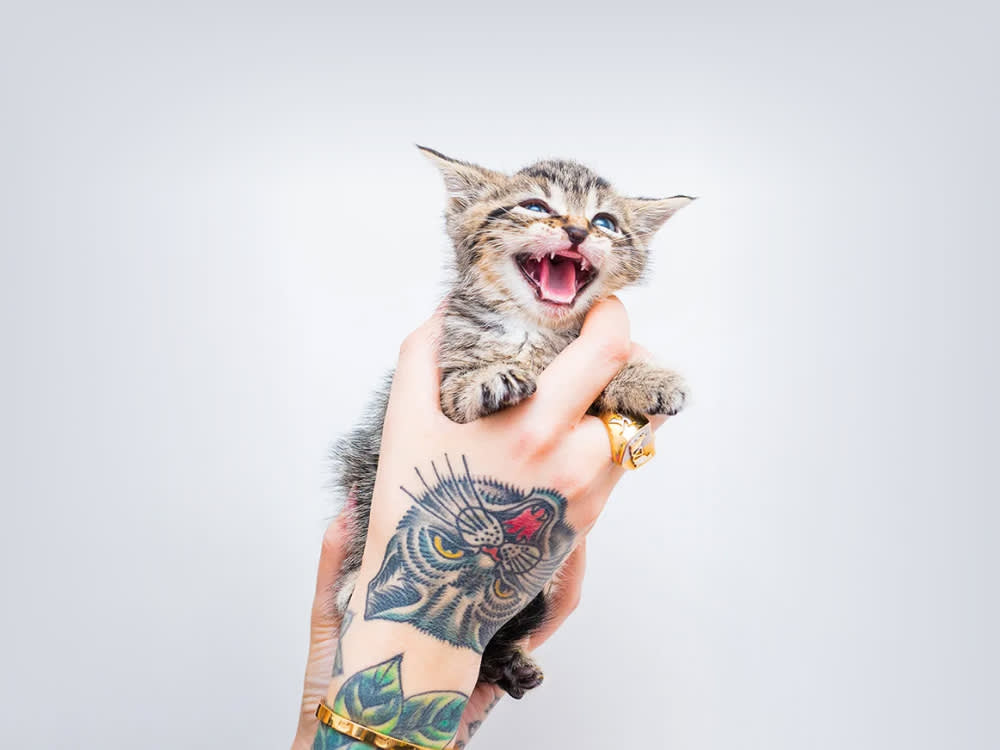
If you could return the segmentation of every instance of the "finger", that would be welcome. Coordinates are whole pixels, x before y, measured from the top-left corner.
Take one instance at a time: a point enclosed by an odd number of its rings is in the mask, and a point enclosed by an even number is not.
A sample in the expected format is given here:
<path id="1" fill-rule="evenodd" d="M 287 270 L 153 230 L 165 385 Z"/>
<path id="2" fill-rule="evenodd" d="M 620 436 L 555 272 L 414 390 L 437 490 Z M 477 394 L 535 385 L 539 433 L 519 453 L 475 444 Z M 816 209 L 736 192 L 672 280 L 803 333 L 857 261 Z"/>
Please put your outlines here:
<path id="1" fill-rule="evenodd" d="M 498 704 L 505 692 L 495 684 L 479 681 L 475 686 L 467 702 L 459 724 L 459 728 L 452 741 L 448 746 L 448 750 L 465 747 L 492 709 Z"/>
<path id="2" fill-rule="evenodd" d="M 553 361 L 538 378 L 538 389 L 531 408 L 532 416 L 559 433 L 575 425 L 601 392 L 627 361 L 631 350 L 629 322 L 623 305 L 615 296 L 596 304 L 588 314 L 579 337 L 569 344 Z"/>
<path id="3" fill-rule="evenodd" d="M 310 641 L 304 679 L 299 723 L 293 748 L 311 748 L 317 725 L 315 714 L 316 704 L 325 697 L 330 680 L 341 619 L 335 605 L 336 584 L 344 559 L 347 538 L 350 532 L 348 513 L 342 511 L 324 533 L 318 568 L 310 631 Z"/>
<path id="4" fill-rule="evenodd" d="M 630 361 L 643 361 L 654 362 L 654 358 L 649 350 L 639 343 L 632 342 L 631 346 Z"/>
<path id="5" fill-rule="evenodd" d="M 390 410 L 394 403 L 405 404 L 408 410 L 415 409 L 423 416 L 430 414 L 440 414 L 440 377 L 437 355 L 446 301 L 443 301 L 428 320 L 406 337 L 401 345 L 396 370 L 393 376 L 389 405 Z"/>
<path id="6" fill-rule="evenodd" d="M 611 440 L 606 426 L 600 418 L 590 415 L 585 415 L 574 430 L 566 435 L 561 441 L 561 449 L 564 453 L 566 462 L 575 467 L 578 476 L 584 484 L 594 478 L 611 470 L 624 471 L 621 466 L 612 460 Z M 655 431 L 667 421 L 667 416 L 655 415 L 649 418 L 650 424 Z"/>
<path id="7" fill-rule="evenodd" d="M 319 562 L 313 608 L 313 627 L 331 626 L 339 627 L 340 616 L 335 605 L 336 583 L 343 563 L 348 532 L 348 514 L 342 511 L 327 528 L 323 537 Z"/>
<path id="8" fill-rule="evenodd" d="M 562 442 L 562 448 L 583 474 L 595 477 L 617 466 L 612 460 L 611 445 L 610 439 L 606 426 L 600 418 L 590 415 L 585 415 L 573 431 L 565 436 Z"/>
<path id="9" fill-rule="evenodd" d="M 574 460 L 579 468 L 581 486 L 585 487 L 585 492 L 572 500 L 567 513 L 579 533 L 587 533 L 603 511 L 616 485 L 629 471 L 611 460 L 611 448 L 607 429 L 599 418 L 587 415 L 583 418 L 577 428 L 565 438 L 561 448 L 566 451 L 567 461 Z M 657 427 L 657 420 L 651 418 L 651 424 Z"/>
<path id="10" fill-rule="evenodd" d="M 586 564 L 586 540 L 584 537 L 556 573 L 557 578 L 552 595 L 547 599 L 550 606 L 549 615 L 542 628 L 530 637 L 528 647 L 529 651 L 534 650 L 548 639 L 563 623 L 576 608 L 580 601 Z"/>
<path id="11" fill-rule="evenodd" d="M 616 465 L 593 484 L 589 493 L 580 499 L 577 505 L 577 512 L 580 517 L 577 528 L 577 534 L 588 535 L 605 509 L 617 484 L 627 473 L 623 468 Z"/>

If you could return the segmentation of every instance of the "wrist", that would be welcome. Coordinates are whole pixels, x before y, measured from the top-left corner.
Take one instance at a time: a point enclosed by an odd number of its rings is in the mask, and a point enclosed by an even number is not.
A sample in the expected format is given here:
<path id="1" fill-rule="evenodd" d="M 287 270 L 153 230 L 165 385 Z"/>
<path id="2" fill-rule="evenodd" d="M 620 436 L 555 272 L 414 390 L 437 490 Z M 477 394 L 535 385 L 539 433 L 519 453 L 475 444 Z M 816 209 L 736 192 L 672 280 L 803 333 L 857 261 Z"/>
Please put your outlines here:
<path id="1" fill-rule="evenodd" d="M 416 747 L 441 750 L 453 740 L 478 676 L 479 654 L 441 642 L 405 624 L 386 621 L 366 621 L 351 608 L 346 616 L 332 678 L 325 702 L 329 709 L 319 726 L 315 748 L 340 747 L 346 736 L 365 740 L 369 736 L 400 740 Z"/>
<path id="2" fill-rule="evenodd" d="M 339 655 L 327 694 L 328 705 L 332 706 L 338 692 L 350 677 L 374 666 L 398 658 L 401 679 L 407 695 L 435 691 L 456 691 L 469 695 L 477 680 L 482 656 L 474 651 L 449 644 L 422 632 L 408 624 L 379 620 L 365 620 L 352 603 L 348 611 L 351 615 L 349 625 L 343 630 L 339 646 Z"/>

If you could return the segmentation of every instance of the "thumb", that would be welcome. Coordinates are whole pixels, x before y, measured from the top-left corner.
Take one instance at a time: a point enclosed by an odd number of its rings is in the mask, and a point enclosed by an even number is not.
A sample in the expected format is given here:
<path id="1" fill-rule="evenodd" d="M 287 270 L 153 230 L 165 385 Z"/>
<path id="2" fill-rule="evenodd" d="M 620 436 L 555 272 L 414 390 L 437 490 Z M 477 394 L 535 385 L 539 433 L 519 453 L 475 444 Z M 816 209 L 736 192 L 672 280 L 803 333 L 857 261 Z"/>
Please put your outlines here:
<path id="1" fill-rule="evenodd" d="M 318 703 L 325 697 L 329 685 L 338 643 L 341 617 L 336 607 L 336 594 L 338 579 L 344 559 L 346 543 L 350 530 L 349 513 L 344 509 L 325 531 L 322 542 L 310 627 L 310 642 L 304 680 L 299 724 L 293 748 L 310 748 L 318 725 L 314 713 Z M 348 504 L 352 501 L 349 495 Z"/>
<path id="2" fill-rule="evenodd" d="M 393 379 L 388 407 L 391 412 L 395 404 L 405 404 L 408 410 L 419 409 L 427 416 L 440 413 L 440 376 L 437 358 L 438 346 L 443 320 L 445 305 L 444 301 L 429 319 L 406 337 L 401 346 L 396 370 Z"/>

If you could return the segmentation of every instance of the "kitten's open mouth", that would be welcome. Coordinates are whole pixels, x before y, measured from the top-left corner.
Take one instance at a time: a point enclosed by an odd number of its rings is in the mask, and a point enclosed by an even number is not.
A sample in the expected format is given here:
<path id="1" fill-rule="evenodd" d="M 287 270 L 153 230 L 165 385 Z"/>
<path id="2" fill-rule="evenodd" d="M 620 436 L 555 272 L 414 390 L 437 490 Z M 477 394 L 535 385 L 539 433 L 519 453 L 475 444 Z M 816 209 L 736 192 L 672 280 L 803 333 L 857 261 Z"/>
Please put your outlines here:
<path id="1" fill-rule="evenodd" d="M 541 256 L 526 253 L 515 256 L 515 261 L 523 274 L 534 288 L 539 300 L 562 305 L 571 305 L 580 291 L 594 279 L 597 272 L 579 252 L 571 249 L 565 249 Z"/>

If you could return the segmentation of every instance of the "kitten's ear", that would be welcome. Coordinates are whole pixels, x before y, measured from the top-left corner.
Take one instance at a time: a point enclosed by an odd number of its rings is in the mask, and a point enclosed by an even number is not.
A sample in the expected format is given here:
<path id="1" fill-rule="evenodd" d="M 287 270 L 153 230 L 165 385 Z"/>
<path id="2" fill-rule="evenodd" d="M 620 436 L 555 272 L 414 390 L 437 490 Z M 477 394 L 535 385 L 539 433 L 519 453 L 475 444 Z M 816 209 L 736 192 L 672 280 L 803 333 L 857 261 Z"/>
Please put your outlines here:
<path id="1" fill-rule="evenodd" d="M 640 233 L 648 237 L 657 231 L 672 215 L 695 199 L 689 196 L 679 195 L 663 199 L 634 198 L 628 199 L 636 227 Z"/>
<path id="2" fill-rule="evenodd" d="M 464 206 L 480 198 L 490 187 L 504 184 L 507 178 L 503 174 L 469 163 L 450 158 L 432 149 L 418 145 L 418 149 L 441 171 L 449 197 Z"/>

